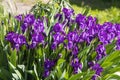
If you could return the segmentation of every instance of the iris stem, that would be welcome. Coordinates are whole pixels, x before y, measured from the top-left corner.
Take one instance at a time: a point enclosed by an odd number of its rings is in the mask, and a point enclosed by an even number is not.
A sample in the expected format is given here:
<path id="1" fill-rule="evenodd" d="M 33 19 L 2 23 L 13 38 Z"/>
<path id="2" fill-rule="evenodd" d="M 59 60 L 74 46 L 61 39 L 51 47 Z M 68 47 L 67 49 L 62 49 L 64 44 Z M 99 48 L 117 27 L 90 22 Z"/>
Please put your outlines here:
<path id="1" fill-rule="evenodd" d="M 26 70 L 27 71 L 28 70 L 30 57 L 30 50 L 28 50 L 28 54 L 27 61 L 27 65 Z M 28 75 L 27 72 L 25 74 L 25 80 L 28 80 L 27 77 L 28 79 Z"/>

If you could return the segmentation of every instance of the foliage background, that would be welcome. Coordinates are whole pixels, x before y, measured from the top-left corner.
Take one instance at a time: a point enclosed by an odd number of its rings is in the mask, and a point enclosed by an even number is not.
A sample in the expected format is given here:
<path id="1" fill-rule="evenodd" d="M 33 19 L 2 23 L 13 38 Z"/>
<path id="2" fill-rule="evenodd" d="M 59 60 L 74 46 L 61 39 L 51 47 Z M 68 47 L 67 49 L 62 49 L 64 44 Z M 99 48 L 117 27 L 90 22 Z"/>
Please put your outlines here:
<path id="1" fill-rule="evenodd" d="M 21 71 L 24 71 L 24 66 L 22 65 L 17 65 L 16 67 L 16 62 L 15 62 L 17 58 L 16 51 L 13 51 L 9 48 L 10 44 L 7 45 L 7 43 L 4 39 L 4 38 L 6 34 L 9 30 L 15 30 L 14 26 L 16 25 L 16 22 L 13 17 L 12 19 L 10 14 L 3 15 L 4 13 L 4 9 L 1 7 L 3 7 L 1 4 L 0 15 L 0 23 L 1 21 L 0 28 L 0 41 L 1 39 L 0 46 L 0 72 L 0 79 L 3 78 L 1 79 L 7 80 L 7 79 L 12 77 L 13 74 L 15 79 L 22 79 L 23 77 L 21 73 Z M 114 22 L 116 23 L 120 23 L 120 15 L 119 4 L 118 6 L 119 1 L 112 2 L 114 1 L 112 0 L 109 2 L 104 1 L 102 0 L 87 2 L 87 0 L 81 1 L 80 3 L 80 0 L 75 0 L 77 1 L 70 0 L 70 4 L 71 3 L 73 8 L 74 8 L 76 13 L 85 13 L 83 12 L 87 10 L 87 15 L 92 15 L 97 17 L 101 24 L 102 23 L 106 21 Z M 119 69 L 120 63 L 118 62 L 120 62 L 119 58 L 120 56 L 119 51 L 116 51 L 112 50 L 114 46 L 115 45 L 111 44 L 105 48 L 107 48 L 107 53 L 110 54 L 107 58 L 105 58 L 100 61 L 99 62 L 105 70 L 102 75 L 103 79 L 101 80 L 109 80 L 110 77 L 107 76 L 111 76 L 114 80 L 114 78 L 119 79 L 120 79 L 120 77 L 116 75 L 112 74 L 115 73 L 113 72 L 120 71 L 120 67 Z M 60 74 L 59 78 L 60 77 L 67 79 L 68 79 L 68 76 L 64 74 L 66 73 L 67 74 L 69 73 L 64 71 L 63 72 L 62 74 L 59 70 Z M 71 79 L 77 79 L 80 75 L 85 76 L 85 73 L 81 73 L 83 74 L 74 75 L 69 79 L 73 80 Z M 28 73 L 29 73 L 36 77 L 36 75 L 38 80 L 38 76 L 35 71 L 35 69 L 33 73 L 33 71 L 28 71 Z M 61 59 L 58 63 L 58 65 L 65 61 Z M 80 53 L 86 53 L 86 49 L 87 49 L 90 47 L 88 47 Z M 8 62 L 7 58 L 8 58 L 10 62 Z M 116 66 L 116 68 L 113 67 Z M 4 21 L 4 26 L 3 24 Z M 87 74 L 89 74 L 88 72 Z M 105 5 L 102 5 L 103 4 Z M 8 54 L 10 55 L 7 55 Z"/>

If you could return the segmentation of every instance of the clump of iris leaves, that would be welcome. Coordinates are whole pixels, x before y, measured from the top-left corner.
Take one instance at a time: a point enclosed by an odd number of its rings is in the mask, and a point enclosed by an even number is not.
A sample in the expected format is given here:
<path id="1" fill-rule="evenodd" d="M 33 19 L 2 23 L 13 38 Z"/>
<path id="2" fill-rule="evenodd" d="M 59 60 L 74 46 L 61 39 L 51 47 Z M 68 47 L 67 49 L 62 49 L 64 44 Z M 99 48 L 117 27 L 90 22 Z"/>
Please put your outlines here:
<path id="1" fill-rule="evenodd" d="M 0 41 L 1 39 L 0 46 L 0 80 L 105 80 L 116 79 L 116 80 L 120 79 L 120 76 L 115 73 L 120 71 L 120 50 L 120 34 L 119 36 L 120 30 L 120 24 L 115 23 L 105 22 L 104 24 L 100 24 L 97 22 L 97 18 L 90 16 L 85 16 L 87 11 L 84 12 L 79 14 L 75 14 L 73 9 L 71 7 L 68 2 L 64 0 L 58 1 L 54 0 L 52 3 L 44 4 L 38 3 L 34 6 L 29 14 L 21 14 L 17 16 L 14 18 L 10 15 L 8 19 L 3 19 L 5 20 L 1 21 L 0 32 Z"/>

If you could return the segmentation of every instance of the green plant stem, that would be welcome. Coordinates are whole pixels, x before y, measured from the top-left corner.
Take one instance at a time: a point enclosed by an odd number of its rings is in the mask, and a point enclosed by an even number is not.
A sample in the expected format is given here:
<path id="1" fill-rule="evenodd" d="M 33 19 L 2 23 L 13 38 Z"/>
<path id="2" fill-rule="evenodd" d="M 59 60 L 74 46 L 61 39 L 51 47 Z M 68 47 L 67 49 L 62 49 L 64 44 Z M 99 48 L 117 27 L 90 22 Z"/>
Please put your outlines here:
<path id="1" fill-rule="evenodd" d="M 27 61 L 27 65 L 26 70 L 27 71 L 28 70 L 30 57 L 30 50 L 28 50 L 28 54 Z M 25 80 L 28 80 L 27 77 L 28 79 L 28 75 L 27 72 L 25 74 Z"/>

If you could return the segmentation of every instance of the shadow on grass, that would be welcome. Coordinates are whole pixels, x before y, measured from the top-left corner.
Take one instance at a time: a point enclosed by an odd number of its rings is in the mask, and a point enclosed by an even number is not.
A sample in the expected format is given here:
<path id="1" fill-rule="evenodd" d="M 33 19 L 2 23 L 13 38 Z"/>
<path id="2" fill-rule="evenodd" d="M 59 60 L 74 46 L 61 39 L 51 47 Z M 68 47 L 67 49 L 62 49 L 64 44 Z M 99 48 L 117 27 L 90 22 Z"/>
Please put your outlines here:
<path id="1" fill-rule="evenodd" d="M 77 5 L 78 7 L 87 6 L 94 10 L 95 9 L 104 10 L 109 8 L 112 7 L 120 8 L 120 0 L 70 0 L 70 3 L 73 5 Z"/>

